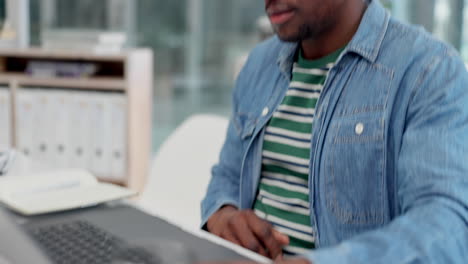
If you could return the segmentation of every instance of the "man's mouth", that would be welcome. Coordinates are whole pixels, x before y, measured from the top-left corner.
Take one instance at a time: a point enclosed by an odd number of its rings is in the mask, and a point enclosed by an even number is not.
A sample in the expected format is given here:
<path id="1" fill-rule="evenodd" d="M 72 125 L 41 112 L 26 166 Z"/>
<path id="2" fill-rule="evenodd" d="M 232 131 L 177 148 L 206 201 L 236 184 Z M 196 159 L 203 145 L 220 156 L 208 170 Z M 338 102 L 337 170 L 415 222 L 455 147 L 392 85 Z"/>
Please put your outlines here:
<path id="1" fill-rule="evenodd" d="M 294 15 L 296 11 L 292 8 L 284 6 L 272 6 L 267 8 L 267 14 L 270 20 L 273 25 L 280 25 L 285 23 L 291 19 Z"/>

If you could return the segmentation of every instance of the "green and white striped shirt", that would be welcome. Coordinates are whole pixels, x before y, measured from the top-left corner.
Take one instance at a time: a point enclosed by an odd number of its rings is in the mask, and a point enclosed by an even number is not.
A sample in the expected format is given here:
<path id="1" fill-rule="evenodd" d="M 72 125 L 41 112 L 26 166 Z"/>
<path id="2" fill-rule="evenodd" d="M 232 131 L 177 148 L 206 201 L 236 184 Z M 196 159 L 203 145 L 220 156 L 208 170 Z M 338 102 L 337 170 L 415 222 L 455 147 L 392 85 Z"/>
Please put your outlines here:
<path id="1" fill-rule="evenodd" d="M 315 107 L 330 68 L 331 68 L 343 49 L 341 49 L 331 54 L 318 60 L 309 61 L 303 58 L 300 51 L 297 62 L 293 67 L 292 81 L 284 99 L 267 125 L 264 140 L 262 156 L 262 169 L 259 188 L 254 207 L 255 213 L 260 217 L 270 222 L 279 231 L 289 236 L 290 244 L 283 249 L 285 254 L 302 254 L 315 247 L 315 238 L 310 216 L 309 185 L 308 186 L 311 145 L 311 136 L 315 112 Z"/>

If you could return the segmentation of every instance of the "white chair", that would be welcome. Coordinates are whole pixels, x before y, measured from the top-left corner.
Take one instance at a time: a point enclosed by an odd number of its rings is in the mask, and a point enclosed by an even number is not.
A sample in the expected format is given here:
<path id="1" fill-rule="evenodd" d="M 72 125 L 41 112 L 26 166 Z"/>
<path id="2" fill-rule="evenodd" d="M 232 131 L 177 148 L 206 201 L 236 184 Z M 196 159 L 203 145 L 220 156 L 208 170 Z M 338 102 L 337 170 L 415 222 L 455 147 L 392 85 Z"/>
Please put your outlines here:
<path id="1" fill-rule="evenodd" d="M 188 229 L 198 229 L 200 224 L 200 204 L 205 194 L 208 183 L 211 176 L 211 167 L 218 161 L 219 153 L 225 138 L 228 122 L 227 118 L 205 114 L 198 114 L 190 117 L 181 124 L 164 142 L 153 159 L 149 177 L 143 192 L 136 202 L 139 207 L 148 213 L 159 216 Z"/>

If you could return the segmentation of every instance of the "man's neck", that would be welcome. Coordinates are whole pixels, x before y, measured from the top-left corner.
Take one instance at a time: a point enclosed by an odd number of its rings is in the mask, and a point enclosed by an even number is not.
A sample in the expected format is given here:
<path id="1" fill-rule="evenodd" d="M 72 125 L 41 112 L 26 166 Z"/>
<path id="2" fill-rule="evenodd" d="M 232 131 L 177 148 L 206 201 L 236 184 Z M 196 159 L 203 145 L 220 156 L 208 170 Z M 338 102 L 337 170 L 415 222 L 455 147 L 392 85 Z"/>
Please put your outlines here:
<path id="1" fill-rule="evenodd" d="M 356 1 L 346 1 L 349 3 L 342 9 L 342 13 L 332 28 L 318 37 L 304 40 L 301 42 L 301 46 L 304 58 L 311 60 L 321 58 L 346 45 L 351 40 L 358 29 L 360 23 L 363 15 L 367 7 L 365 1 L 360 0 Z"/>

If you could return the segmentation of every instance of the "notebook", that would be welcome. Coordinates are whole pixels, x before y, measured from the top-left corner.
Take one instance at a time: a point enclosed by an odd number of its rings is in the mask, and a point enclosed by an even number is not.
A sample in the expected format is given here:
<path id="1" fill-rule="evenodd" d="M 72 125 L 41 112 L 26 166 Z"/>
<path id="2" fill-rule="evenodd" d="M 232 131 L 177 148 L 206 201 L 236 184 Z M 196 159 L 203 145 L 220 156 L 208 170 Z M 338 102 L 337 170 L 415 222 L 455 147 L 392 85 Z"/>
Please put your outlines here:
<path id="1" fill-rule="evenodd" d="M 70 169 L 68 170 L 61 170 L 22 176 L 9 176 L 0 178 L 0 201 L 8 207 L 15 211 L 24 215 L 34 215 L 67 210 L 92 206 L 114 200 L 130 197 L 138 194 L 134 191 L 114 184 L 99 182 L 92 174 L 85 170 L 77 169 Z"/>

